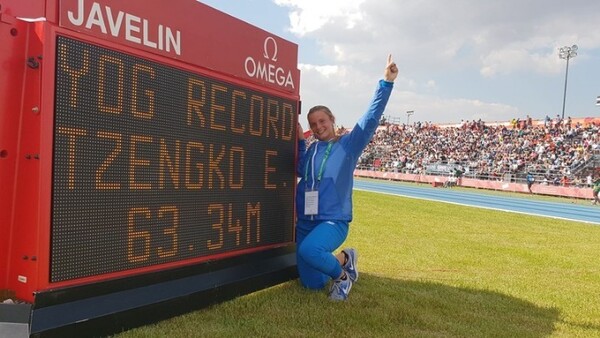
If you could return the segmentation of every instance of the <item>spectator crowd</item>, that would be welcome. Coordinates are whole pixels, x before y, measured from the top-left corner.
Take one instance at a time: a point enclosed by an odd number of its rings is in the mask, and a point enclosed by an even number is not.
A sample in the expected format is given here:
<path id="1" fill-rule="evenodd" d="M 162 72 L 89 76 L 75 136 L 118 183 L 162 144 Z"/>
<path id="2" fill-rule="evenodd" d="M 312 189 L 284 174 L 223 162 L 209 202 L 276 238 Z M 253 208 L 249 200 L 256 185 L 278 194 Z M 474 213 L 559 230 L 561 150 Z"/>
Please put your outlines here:
<path id="1" fill-rule="evenodd" d="M 571 118 L 564 120 L 557 116 L 554 120 L 549 118 L 535 124 L 528 115 L 526 119 L 514 119 L 508 123 L 488 125 L 482 121 L 465 121 L 453 126 L 441 126 L 426 122 L 416 122 L 410 125 L 383 123 L 359 160 L 358 168 L 363 169 L 388 171 L 418 174 L 429 173 L 436 168 L 445 168 L 449 171 L 459 167 L 463 172 L 465 177 L 472 177 L 482 179 L 505 179 L 507 174 L 515 180 L 518 176 L 524 180 L 528 172 L 533 175 L 538 183 L 567 185 L 571 184 L 584 186 L 588 184 L 594 171 L 582 170 L 593 158 L 594 154 L 600 156 L 600 124 L 591 123 L 584 126 L 580 122 L 573 124 Z"/>

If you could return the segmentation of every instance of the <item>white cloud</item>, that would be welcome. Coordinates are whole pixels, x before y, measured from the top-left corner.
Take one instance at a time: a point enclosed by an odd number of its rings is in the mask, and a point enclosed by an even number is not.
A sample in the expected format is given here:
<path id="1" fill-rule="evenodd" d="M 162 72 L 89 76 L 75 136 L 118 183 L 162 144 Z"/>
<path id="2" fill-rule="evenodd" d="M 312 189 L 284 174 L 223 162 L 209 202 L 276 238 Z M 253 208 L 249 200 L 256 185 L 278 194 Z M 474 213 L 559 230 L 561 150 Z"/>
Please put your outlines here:
<path id="1" fill-rule="evenodd" d="M 462 120 L 476 120 L 481 119 L 485 121 L 497 121 L 501 120 L 505 121 L 515 117 L 518 109 L 504 104 L 483 102 L 479 100 L 456 98 L 447 99 L 429 95 L 418 94 L 414 92 L 405 91 L 403 92 L 396 92 L 386 111 L 386 115 L 401 120 L 406 117 L 405 112 L 411 110 L 415 112 L 410 120 L 431 121 L 441 123 L 453 123 Z"/>
<path id="2" fill-rule="evenodd" d="M 337 74 L 339 74 L 339 67 L 336 65 L 329 65 L 319 66 L 307 64 L 299 64 L 299 69 L 304 72 L 312 71 L 313 70 L 325 77 L 331 77 Z"/>
<path id="3" fill-rule="evenodd" d="M 428 80 L 426 83 L 426 88 L 433 89 L 435 89 L 437 86 L 435 80 Z"/>
<path id="4" fill-rule="evenodd" d="M 292 32 L 301 36 L 319 29 L 334 20 L 340 20 L 345 28 L 351 29 L 362 19 L 362 15 L 359 9 L 360 4 L 366 0 L 273 0 L 277 5 L 290 7 L 290 23 Z"/>
<path id="5" fill-rule="evenodd" d="M 561 92 L 564 61 L 557 57 L 557 48 L 564 45 L 579 44 L 581 53 L 574 62 L 582 62 L 591 56 L 582 51 L 600 51 L 600 27 L 597 23 L 597 15 L 600 11 L 600 1 L 573 0 L 569 3 L 556 0 L 534 0 L 525 2 L 518 0 L 495 1 L 459 0 L 450 2 L 435 0 L 408 1 L 404 0 L 320 1 L 292 0 L 273 0 L 280 5 L 290 9 L 291 31 L 301 38 L 313 40 L 320 49 L 313 51 L 323 59 L 323 65 L 302 65 L 301 99 L 306 103 L 324 99 L 342 107 L 344 112 L 337 120 L 356 121 L 367 103 L 375 81 L 381 76 L 386 55 L 391 52 L 401 71 L 388 109 L 400 112 L 415 109 L 424 120 L 447 121 L 484 117 L 509 119 L 532 108 L 519 108 L 510 103 L 503 103 L 505 96 L 493 99 L 495 93 L 489 93 L 487 102 L 472 99 L 474 86 L 463 86 L 472 82 L 482 83 L 515 77 L 511 83 L 524 82 L 536 87 L 556 76 L 557 92 Z M 547 102 L 540 102 L 539 111 L 547 110 Z M 455 82 L 449 84 L 447 78 L 455 77 Z M 547 99 L 560 100 L 552 95 Z"/>

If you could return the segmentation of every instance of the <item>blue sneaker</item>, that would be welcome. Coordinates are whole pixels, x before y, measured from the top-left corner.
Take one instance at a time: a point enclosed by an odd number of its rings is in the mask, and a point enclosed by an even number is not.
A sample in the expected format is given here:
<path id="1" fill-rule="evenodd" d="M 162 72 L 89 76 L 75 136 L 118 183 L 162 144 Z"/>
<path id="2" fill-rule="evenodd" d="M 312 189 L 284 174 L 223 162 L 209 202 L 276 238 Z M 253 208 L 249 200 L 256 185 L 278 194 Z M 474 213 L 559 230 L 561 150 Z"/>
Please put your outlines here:
<path id="1" fill-rule="evenodd" d="M 335 301 L 343 301 L 347 300 L 348 296 L 353 284 L 352 280 L 347 276 L 345 280 L 341 279 L 334 280 L 331 286 L 329 294 L 329 299 Z"/>
<path id="2" fill-rule="evenodd" d="M 346 263 L 341 267 L 346 271 L 346 272 L 348 276 L 352 281 L 352 282 L 356 282 L 358 279 L 357 261 L 358 257 L 358 253 L 356 249 L 351 248 L 347 248 L 342 250 L 346 255 L 347 259 Z"/>

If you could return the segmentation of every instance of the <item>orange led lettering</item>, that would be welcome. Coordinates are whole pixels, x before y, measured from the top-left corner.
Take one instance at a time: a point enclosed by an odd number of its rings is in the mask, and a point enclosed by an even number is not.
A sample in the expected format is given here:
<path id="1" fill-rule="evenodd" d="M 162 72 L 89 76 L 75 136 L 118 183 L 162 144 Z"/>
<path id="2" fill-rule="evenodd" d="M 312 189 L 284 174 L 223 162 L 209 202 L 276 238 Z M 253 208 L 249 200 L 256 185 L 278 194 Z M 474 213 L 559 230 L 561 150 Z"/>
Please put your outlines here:
<path id="1" fill-rule="evenodd" d="M 201 109 L 205 106 L 206 91 L 205 82 L 197 79 L 191 78 L 188 81 L 187 109 L 187 125 L 190 126 L 193 124 L 193 120 L 194 116 L 198 118 L 201 127 L 205 127 L 205 117 Z"/>
<path id="2" fill-rule="evenodd" d="M 67 46 L 62 44 L 61 44 L 59 48 L 59 64 L 62 69 L 70 76 L 70 108 L 76 108 L 77 106 L 78 89 L 79 83 L 81 77 L 88 74 L 89 70 L 90 59 L 89 50 L 85 49 L 74 51 L 68 51 Z M 78 56 L 82 58 L 82 65 L 80 69 L 74 69 L 70 67 L 68 62 L 69 56 Z"/>
<path id="3" fill-rule="evenodd" d="M 259 201 L 254 205 L 251 203 L 247 203 L 246 208 L 246 216 L 247 234 L 246 243 L 250 245 L 251 239 L 251 229 L 252 219 L 255 218 L 256 230 L 256 243 L 260 242 L 261 216 L 261 205 Z"/>
<path id="4" fill-rule="evenodd" d="M 232 203 L 229 203 L 228 208 L 228 232 L 234 232 L 235 234 L 235 242 L 238 247 L 240 244 L 241 230 L 242 232 L 243 228 L 240 224 L 240 220 L 236 219 L 234 223 L 233 218 L 233 208 Z"/>
<path id="5" fill-rule="evenodd" d="M 278 152 L 276 151 L 267 150 L 265 153 L 265 168 L 264 181 L 264 185 L 265 189 L 276 189 L 276 184 L 269 183 L 269 173 L 277 172 L 275 167 L 271 167 L 269 163 L 269 157 L 273 156 L 277 156 Z"/>
<path id="6" fill-rule="evenodd" d="M 167 168 L 171 178 L 174 188 L 177 189 L 179 188 L 179 174 L 180 152 L 180 144 L 179 140 L 175 140 L 174 152 L 173 157 L 170 156 L 164 139 L 160 139 L 159 167 L 159 188 L 162 189 L 165 187 L 165 168 Z"/>
<path id="7" fill-rule="evenodd" d="M 243 148 L 239 147 L 233 147 L 230 149 L 229 164 L 229 187 L 232 189 L 239 189 L 243 188 L 244 184 L 244 168 L 245 152 Z M 236 175 L 238 180 L 236 183 Z M 238 172 L 235 172 L 237 167 Z M 236 162 L 236 158 L 238 159 Z"/>
<path id="8" fill-rule="evenodd" d="M 163 234 L 171 238 L 171 248 L 168 250 L 162 247 L 163 246 L 158 247 L 158 256 L 161 258 L 172 257 L 176 255 L 178 250 L 178 235 L 177 231 L 179 224 L 179 213 L 178 209 L 174 206 L 162 206 L 158 212 L 158 219 L 164 218 L 166 214 L 171 214 L 172 220 L 172 226 L 168 227 L 163 230 Z"/>
<path id="9" fill-rule="evenodd" d="M 149 231 L 141 231 L 136 229 L 136 219 L 140 217 L 147 219 L 151 219 L 151 211 L 147 208 L 133 208 L 129 210 L 128 217 L 128 227 L 127 250 L 127 257 L 129 262 L 136 263 L 142 262 L 148 260 L 150 256 L 150 250 L 151 236 Z M 137 250 L 136 249 L 136 242 L 141 242 L 141 250 Z M 137 254 L 135 253 L 141 251 L 141 253 Z"/>
<path id="10" fill-rule="evenodd" d="M 152 137 L 146 136 L 133 135 L 131 138 L 129 156 L 129 185 L 131 190 L 136 190 L 151 189 L 151 183 L 142 183 L 136 182 L 136 167 L 143 166 L 149 166 L 150 160 L 140 159 L 136 157 L 137 153 L 137 144 L 141 142 L 146 143 L 152 143 Z"/>
<path id="11" fill-rule="evenodd" d="M 290 104 L 284 103 L 283 106 L 282 122 L 281 127 L 281 139 L 289 142 L 292 138 L 293 134 L 296 129 L 296 124 L 293 118 L 297 115 L 294 109 Z"/>
<path id="12" fill-rule="evenodd" d="M 96 171 L 95 180 L 95 185 L 96 189 L 103 190 L 116 189 L 120 189 L 121 187 L 120 183 L 112 182 L 113 183 L 103 182 L 103 175 L 104 173 L 121 152 L 122 148 L 122 135 L 118 133 L 106 132 L 102 131 L 98 131 L 97 135 L 99 138 L 112 139 L 115 145 L 112 152 L 107 157 Z"/>
<path id="13" fill-rule="evenodd" d="M 226 127 L 223 125 L 218 124 L 215 120 L 215 115 L 220 112 L 221 114 L 225 112 L 225 107 L 221 105 L 217 104 L 217 92 L 227 93 L 227 88 L 219 85 L 213 85 L 211 89 L 211 98 L 210 121 L 210 129 L 225 131 Z"/>
<path id="14" fill-rule="evenodd" d="M 101 55 L 98 66 L 99 79 L 98 88 L 98 108 L 101 112 L 108 113 L 119 114 L 123 111 L 124 69 L 123 61 L 117 58 L 107 55 Z M 114 76 L 107 76 L 107 64 L 115 65 L 117 70 L 116 82 L 116 88 L 112 88 L 116 91 L 116 97 L 113 95 L 108 96 L 112 99 L 107 102 L 106 93 L 106 87 L 113 87 L 111 82 L 107 86 L 107 79 L 115 80 Z"/>
<path id="15" fill-rule="evenodd" d="M 87 134 L 86 130 L 73 128 L 62 127 L 58 127 L 58 133 L 68 135 L 68 185 L 69 189 L 75 189 L 75 173 L 76 151 L 76 138 L 79 136 L 84 136 Z"/>
<path id="16" fill-rule="evenodd" d="M 279 104 L 277 101 L 269 99 L 268 101 L 267 124 L 266 137 L 271 137 L 270 134 L 270 130 L 272 129 L 274 134 L 274 138 L 278 138 L 277 121 L 278 123 L 279 117 Z"/>
<path id="17" fill-rule="evenodd" d="M 241 134 L 243 134 L 245 130 L 245 125 L 243 124 L 239 126 L 235 125 L 238 101 L 238 97 L 242 100 L 246 100 L 246 94 L 243 92 L 238 90 L 234 90 L 232 96 L 231 117 L 231 130 L 236 133 Z"/>
<path id="18" fill-rule="evenodd" d="M 138 106 L 138 96 L 139 76 L 141 72 L 147 73 L 150 78 L 153 79 L 155 78 L 155 73 L 154 69 L 148 66 L 140 64 L 136 64 L 133 66 L 132 89 L 132 98 L 131 96 L 132 113 L 135 117 L 148 119 L 152 119 L 155 113 L 155 91 L 148 89 L 143 90 L 143 94 L 147 98 L 148 102 L 148 111 L 140 111 L 140 108 Z"/>
<path id="19" fill-rule="evenodd" d="M 204 168 L 203 164 L 198 162 L 194 163 L 195 164 L 195 168 L 198 172 L 197 176 L 199 181 L 195 182 L 192 182 L 192 151 L 195 150 L 200 153 L 204 153 L 204 147 L 202 143 L 194 142 L 189 142 L 186 146 L 186 150 L 185 157 L 186 155 L 185 169 L 185 183 L 186 189 L 201 189 L 203 184 L 203 178 Z"/>
<path id="20" fill-rule="evenodd" d="M 264 99 L 261 97 L 256 95 L 252 95 L 250 105 L 250 114 L 249 131 L 251 135 L 256 136 L 262 136 L 263 131 L 264 115 Z M 258 126 L 257 130 L 254 126 Z"/>
<path id="21" fill-rule="evenodd" d="M 211 189 L 213 188 L 213 177 L 216 176 L 218 177 L 220 182 L 219 185 L 220 189 L 224 189 L 225 187 L 224 177 L 220 167 L 220 163 L 225 155 L 225 147 L 223 144 L 219 152 L 215 157 L 215 145 L 210 144 L 209 149 L 209 157 L 208 180 L 208 188 Z"/>
<path id="22" fill-rule="evenodd" d="M 207 247 L 212 250 L 221 248 L 223 246 L 224 238 L 223 228 L 224 220 L 224 206 L 221 204 L 210 204 L 208 207 L 208 214 L 211 215 L 216 212 L 218 216 L 218 222 L 212 224 L 212 228 L 218 232 L 218 240 L 214 241 L 211 239 L 207 240 Z"/>

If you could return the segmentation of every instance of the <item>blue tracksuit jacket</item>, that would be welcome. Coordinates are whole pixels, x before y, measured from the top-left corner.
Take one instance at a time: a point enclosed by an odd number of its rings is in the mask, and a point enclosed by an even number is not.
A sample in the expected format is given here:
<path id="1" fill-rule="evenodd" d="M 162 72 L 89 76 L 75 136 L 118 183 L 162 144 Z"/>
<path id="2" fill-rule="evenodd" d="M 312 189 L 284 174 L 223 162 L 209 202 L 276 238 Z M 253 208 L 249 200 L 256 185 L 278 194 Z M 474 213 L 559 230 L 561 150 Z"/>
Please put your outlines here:
<path id="1" fill-rule="evenodd" d="M 349 222 L 352 220 L 352 203 L 353 173 L 360 155 L 370 141 L 376 130 L 387 103 L 393 87 L 393 83 L 380 80 L 369 108 L 349 134 L 341 136 L 332 146 L 329 157 L 326 162 L 320 184 L 317 180 L 318 173 L 328 145 L 327 141 L 318 141 L 313 143 L 307 151 L 304 139 L 299 141 L 298 148 L 299 155 L 297 169 L 297 173 L 301 179 L 298 184 L 296 195 L 296 211 L 299 220 L 337 220 Z M 319 194 L 318 215 L 305 215 L 305 194 L 306 190 L 318 190 Z"/>

